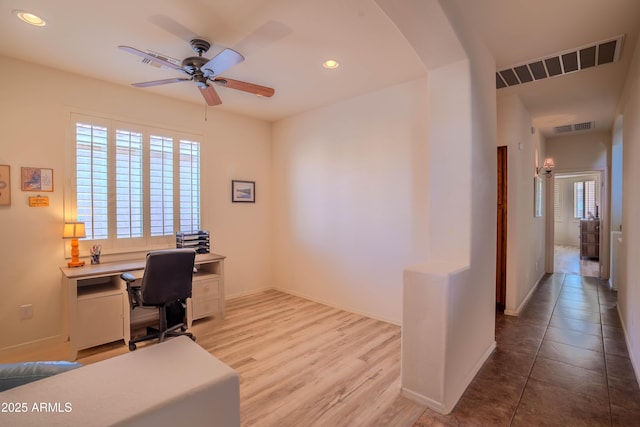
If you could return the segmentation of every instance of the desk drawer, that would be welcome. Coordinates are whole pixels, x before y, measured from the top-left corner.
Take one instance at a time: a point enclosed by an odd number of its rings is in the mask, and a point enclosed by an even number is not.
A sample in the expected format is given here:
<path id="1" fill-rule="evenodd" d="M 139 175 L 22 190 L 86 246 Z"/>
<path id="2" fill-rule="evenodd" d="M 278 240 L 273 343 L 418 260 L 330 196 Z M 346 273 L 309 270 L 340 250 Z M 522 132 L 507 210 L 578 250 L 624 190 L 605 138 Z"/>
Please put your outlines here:
<path id="1" fill-rule="evenodd" d="M 193 315 L 193 319 L 198 319 L 216 314 L 220 312 L 220 307 L 219 309 L 220 301 L 218 298 L 208 298 L 204 299 L 192 299 Z"/>
<path id="2" fill-rule="evenodd" d="M 115 294 L 111 295 L 98 295 L 87 298 L 82 298 L 77 301 L 77 317 L 76 321 L 78 326 L 77 337 L 77 347 L 81 349 L 115 341 L 124 338 L 124 332 L 123 305 L 124 300 L 122 294 Z"/>
<path id="3" fill-rule="evenodd" d="M 201 299 L 219 298 L 219 289 L 220 279 L 201 279 L 199 280 L 194 280 L 192 283 L 192 297 L 195 301 Z"/>

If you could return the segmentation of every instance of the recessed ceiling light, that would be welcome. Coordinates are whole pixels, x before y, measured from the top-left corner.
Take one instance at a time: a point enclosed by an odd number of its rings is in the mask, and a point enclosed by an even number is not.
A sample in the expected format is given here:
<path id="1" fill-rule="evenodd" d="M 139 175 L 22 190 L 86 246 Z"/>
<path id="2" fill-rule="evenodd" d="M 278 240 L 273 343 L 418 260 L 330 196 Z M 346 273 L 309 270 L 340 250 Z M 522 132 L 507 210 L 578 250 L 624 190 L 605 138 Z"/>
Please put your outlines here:
<path id="1" fill-rule="evenodd" d="M 338 68 L 340 64 L 335 60 L 331 59 L 327 60 L 323 63 L 323 67 L 327 69 L 333 69 Z"/>
<path id="2" fill-rule="evenodd" d="M 42 18 L 32 13 L 20 10 L 13 10 L 13 13 L 21 20 L 31 25 L 41 27 L 46 25 L 46 21 Z"/>

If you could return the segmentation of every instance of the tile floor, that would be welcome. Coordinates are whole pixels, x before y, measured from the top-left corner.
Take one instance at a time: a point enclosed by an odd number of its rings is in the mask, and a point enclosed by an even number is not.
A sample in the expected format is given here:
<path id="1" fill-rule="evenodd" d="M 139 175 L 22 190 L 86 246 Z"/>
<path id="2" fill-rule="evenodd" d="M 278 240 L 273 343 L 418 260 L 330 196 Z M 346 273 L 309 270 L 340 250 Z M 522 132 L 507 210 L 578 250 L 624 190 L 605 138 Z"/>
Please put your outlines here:
<path id="1" fill-rule="evenodd" d="M 605 281 L 592 277 L 555 273 L 545 277 L 521 315 L 517 317 L 497 314 L 496 321 L 497 348 L 470 385 L 450 415 L 445 416 L 428 410 L 419 418 L 414 427 L 443 426 L 640 426 L 640 391 L 628 354 L 616 306 L 617 301 L 616 292 L 610 291 Z"/>

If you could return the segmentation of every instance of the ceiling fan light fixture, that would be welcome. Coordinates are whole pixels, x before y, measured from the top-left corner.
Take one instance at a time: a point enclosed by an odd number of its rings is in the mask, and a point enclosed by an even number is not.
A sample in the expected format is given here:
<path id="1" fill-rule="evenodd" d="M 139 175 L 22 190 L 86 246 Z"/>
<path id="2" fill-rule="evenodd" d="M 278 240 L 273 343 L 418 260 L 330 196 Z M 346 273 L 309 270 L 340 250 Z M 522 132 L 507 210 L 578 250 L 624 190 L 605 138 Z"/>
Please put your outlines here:
<path id="1" fill-rule="evenodd" d="M 329 59 L 323 62 L 323 67 L 326 69 L 335 69 L 339 67 L 340 65 L 338 61 L 331 59 Z"/>
<path id="2" fill-rule="evenodd" d="M 42 27 L 46 25 L 45 19 L 39 16 L 29 12 L 21 10 L 13 10 L 13 14 L 17 16 L 21 20 L 26 23 L 35 26 Z"/>

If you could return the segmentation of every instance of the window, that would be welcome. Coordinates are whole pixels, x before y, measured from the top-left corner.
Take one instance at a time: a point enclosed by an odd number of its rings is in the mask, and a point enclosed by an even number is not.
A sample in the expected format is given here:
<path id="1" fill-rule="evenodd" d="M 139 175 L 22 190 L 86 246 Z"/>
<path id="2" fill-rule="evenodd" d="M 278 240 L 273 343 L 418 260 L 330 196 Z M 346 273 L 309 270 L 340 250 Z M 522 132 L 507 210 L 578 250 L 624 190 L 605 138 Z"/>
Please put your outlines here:
<path id="1" fill-rule="evenodd" d="M 72 194 L 67 204 L 67 218 L 73 218 L 85 222 L 86 240 L 97 241 L 106 248 L 113 248 L 117 251 L 126 248 L 146 249 L 158 245 L 166 247 L 167 243 L 173 244 L 176 231 L 193 232 L 200 229 L 200 139 L 194 135 L 75 114 L 71 118 L 75 134 L 74 143 L 74 184 L 71 189 Z"/>
<path id="2" fill-rule="evenodd" d="M 588 181 L 582 181 L 574 182 L 574 218 L 590 218 L 596 216 L 596 180 L 590 180 Z"/>

